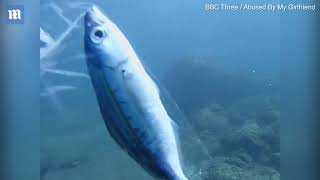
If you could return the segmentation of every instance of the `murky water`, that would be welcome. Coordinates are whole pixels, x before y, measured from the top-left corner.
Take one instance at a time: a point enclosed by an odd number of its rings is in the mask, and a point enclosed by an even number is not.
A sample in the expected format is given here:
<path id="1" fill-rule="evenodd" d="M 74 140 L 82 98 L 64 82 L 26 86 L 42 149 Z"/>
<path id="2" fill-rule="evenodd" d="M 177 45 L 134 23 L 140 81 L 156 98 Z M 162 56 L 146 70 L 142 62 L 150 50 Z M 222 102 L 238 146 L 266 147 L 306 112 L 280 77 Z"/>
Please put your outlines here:
<path id="1" fill-rule="evenodd" d="M 177 103 L 185 117 L 182 123 L 188 124 L 192 131 L 180 131 L 181 140 L 181 145 L 185 162 L 184 170 L 190 180 L 228 180 L 237 179 L 249 180 L 280 179 L 280 168 L 279 125 L 280 121 L 279 98 L 279 64 L 280 54 L 279 50 L 280 20 L 278 14 L 265 12 L 204 12 L 203 1 L 163 1 L 159 2 L 143 1 L 96 0 L 91 2 L 100 7 L 120 28 L 126 36 L 143 62 L 156 77 L 163 88 L 171 95 L 170 99 Z M 40 61 L 41 71 L 41 180 L 70 180 L 107 179 L 114 180 L 153 179 L 120 148 L 109 135 L 102 118 L 86 67 L 83 46 L 83 22 L 81 17 L 87 5 L 70 1 L 41 1 L 41 27 L 44 31 L 42 47 L 53 47 L 45 53 Z M 197 143 L 189 143 L 190 138 Z"/>

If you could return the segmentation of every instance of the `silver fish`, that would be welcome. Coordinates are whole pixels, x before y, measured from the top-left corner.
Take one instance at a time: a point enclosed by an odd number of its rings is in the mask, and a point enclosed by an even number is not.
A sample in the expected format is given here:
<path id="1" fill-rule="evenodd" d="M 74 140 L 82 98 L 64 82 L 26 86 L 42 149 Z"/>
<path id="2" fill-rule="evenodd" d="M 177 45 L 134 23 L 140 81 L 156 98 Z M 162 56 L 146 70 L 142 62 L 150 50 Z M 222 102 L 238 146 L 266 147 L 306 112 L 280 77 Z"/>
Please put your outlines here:
<path id="1" fill-rule="evenodd" d="M 84 39 L 88 70 L 98 101 L 100 109 L 106 125 L 110 134 L 117 143 L 137 162 L 148 172 L 154 177 L 158 179 L 173 180 L 188 180 L 182 171 L 177 134 L 174 129 L 173 121 L 169 116 L 160 98 L 160 95 L 156 84 L 149 76 L 129 42 L 119 28 L 95 6 L 92 6 L 85 15 L 85 35 Z"/>
<path id="2" fill-rule="evenodd" d="M 56 74 L 66 76 L 75 77 L 79 77 L 89 79 L 89 76 L 86 74 L 85 73 L 72 71 L 66 70 L 56 69 L 48 68 L 43 70 L 46 72 Z"/>

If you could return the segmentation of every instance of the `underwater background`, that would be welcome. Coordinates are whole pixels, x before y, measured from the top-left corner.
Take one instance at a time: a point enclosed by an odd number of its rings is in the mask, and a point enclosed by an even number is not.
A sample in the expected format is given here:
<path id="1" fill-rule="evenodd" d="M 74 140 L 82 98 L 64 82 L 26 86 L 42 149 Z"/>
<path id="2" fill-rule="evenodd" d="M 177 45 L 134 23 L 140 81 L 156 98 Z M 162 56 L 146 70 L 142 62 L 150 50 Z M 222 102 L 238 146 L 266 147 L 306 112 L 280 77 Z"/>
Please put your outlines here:
<path id="1" fill-rule="evenodd" d="M 192 136 L 201 142 L 192 145 L 181 139 L 181 145 L 184 149 L 185 171 L 190 180 L 259 180 L 280 179 L 280 96 L 280 14 L 268 12 L 236 11 L 204 11 L 204 1 L 153 1 L 98 0 L 89 2 L 99 6 L 119 27 L 126 36 L 140 58 L 178 105 L 185 116 L 185 122 L 193 128 Z M 90 179 L 131 180 L 135 179 L 144 180 L 153 179 L 125 153 L 117 145 L 110 137 L 104 124 L 90 80 L 87 76 L 83 47 L 83 21 L 81 21 L 52 52 L 40 60 L 41 96 L 41 180 L 86 180 Z M 54 1 L 41 1 L 41 28 L 57 40 L 70 25 L 67 20 L 75 20 L 84 10 L 82 5 L 73 1 L 58 0 Z M 241 3 L 262 3 L 268 1 L 250 0 Z M 57 71 L 46 71 L 53 68 Z M 203 153 L 199 156 L 199 148 Z M 47 44 L 40 42 L 42 47 Z"/>

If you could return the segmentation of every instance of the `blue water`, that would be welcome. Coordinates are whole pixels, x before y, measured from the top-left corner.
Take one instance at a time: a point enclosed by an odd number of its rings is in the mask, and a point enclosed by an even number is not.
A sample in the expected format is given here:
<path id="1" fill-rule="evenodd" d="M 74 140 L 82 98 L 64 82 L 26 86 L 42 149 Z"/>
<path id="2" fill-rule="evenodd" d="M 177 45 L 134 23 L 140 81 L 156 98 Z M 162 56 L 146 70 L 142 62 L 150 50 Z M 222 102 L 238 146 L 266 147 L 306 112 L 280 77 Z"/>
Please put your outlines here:
<path id="1" fill-rule="evenodd" d="M 185 122 L 193 128 L 191 137 L 202 142 L 189 145 L 182 138 L 185 158 L 185 172 L 191 180 L 202 179 L 206 180 L 257 179 L 280 179 L 280 163 L 279 130 L 280 112 L 279 108 L 280 58 L 280 14 L 268 12 L 230 12 L 222 11 L 212 12 L 203 10 L 205 1 L 140 1 L 99 0 L 91 2 L 99 6 L 120 28 L 126 36 L 143 62 L 177 103 L 185 117 Z M 41 91 L 44 92 L 49 86 L 71 86 L 77 88 L 59 92 L 41 98 L 41 180 L 77 180 L 100 179 L 123 180 L 148 180 L 153 178 L 123 152 L 109 135 L 100 114 L 93 88 L 89 79 L 46 73 L 41 76 Z M 81 20 L 78 28 L 74 29 L 52 54 L 42 61 L 57 62 L 53 68 L 79 72 L 87 74 L 83 49 L 83 29 Z M 62 9 L 64 15 L 72 21 L 85 10 L 78 8 L 71 8 L 65 0 L 41 1 L 41 27 L 56 39 L 68 26 L 48 4 L 52 2 Z M 261 3 L 269 1 L 250 1 L 250 3 Z"/>

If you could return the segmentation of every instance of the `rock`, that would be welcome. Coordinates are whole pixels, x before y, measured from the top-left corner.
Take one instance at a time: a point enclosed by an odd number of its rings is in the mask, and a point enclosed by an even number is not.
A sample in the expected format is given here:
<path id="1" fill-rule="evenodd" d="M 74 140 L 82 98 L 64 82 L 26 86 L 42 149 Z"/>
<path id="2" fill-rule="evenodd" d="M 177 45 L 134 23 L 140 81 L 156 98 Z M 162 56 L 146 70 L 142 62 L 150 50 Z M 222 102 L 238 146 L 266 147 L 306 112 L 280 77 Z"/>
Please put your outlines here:
<path id="1" fill-rule="evenodd" d="M 272 165 L 276 170 L 280 171 L 280 153 L 273 153 L 271 156 L 270 160 Z"/>
<path id="2" fill-rule="evenodd" d="M 279 172 L 269 167 L 262 166 L 257 164 L 252 163 L 254 162 L 247 163 L 241 160 L 240 158 L 236 157 L 225 157 L 221 156 L 213 159 L 212 163 L 210 163 L 211 165 L 205 170 L 204 177 L 202 177 L 206 180 L 271 180 L 269 179 L 276 180 L 280 180 L 280 176 Z"/>
<path id="3" fill-rule="evenodd" d="M 239 147 L 243 149 L 256 159 L 259 159 L 261 154 L 262 153 L 268 150 L 268 146 L 265 142 L 263 138 L 264 134 L 263 130 L 257 125 L 254 123 L 245 126 L 237 130 L 231 134 L 224 137 L 222 141 L 224 151 L 229 152 L 237 151 L 240 150 Z"/>
<path id="4" fill-rule="evenodd" d="M 212 157 L 213 156 L 214 156 L 218 154 L 221 150 L 221 144 L 220 139 L 212 135 L 208 134 L 201 134 L 200 137 L 201 140 L 206 149 Z"/>
<path id="5" fill-rule="evenodd" d="M 268 110 L 260 112 L 258 119 L 257 123 L 261 126 L 269 125 L 277 121 L 279 121 L 280 116 L 280 112 L 279 111 L 271 110 Z"/>
<path id="6" fill-rule="evenodd" d="M 252 158 L 249 154 L 245 152 L 240 150 L 241 151 L 237 151 L 232 153 L 232 157 L 238 158 L 243 162 L 247 164 L 251 164 L 253 163 L 253 159 Z"/>
<path id="7" fill-rule="evenodd" d="M 264 132 L 262 137 L 265 143 L 266 144 L 270 147 L 270 151 L 274 153 L 280 151 L 280 139 L 279 128 L 278 123 L 271 124 L 273 125 L 263 127 Z"/>
<path id="8" fill-rule="evenodd" d="M 209 171 L 206 179 L 225 180 L 232 180 L 246 177 L 246 173 L 245 175 L 246 170 L 242 168 L 237 165 L 231 164 L 233 163 L 231 162 L 236 160 L 231 160 L 228 158 L 222 157 L 218 157 L 213 160 L 213 161 L 210 171 Z"/>
<path id="9" fill-rule="evenodd" d="M 193 116 L 193 121 L 192 121 L 195 127 L 199 132 L 208 131 L 213 135 L 219 135 L 226 132 L 226 130 L 230 129 L 229 126 L 230 128 L 229 120 L 225 117 L 225 113 L 223 107 L 219 105 L 215 104 L 213 104 L 205 108 L 203 108 L 197 113 Z"/>
<path id="10" fill-rule="evenodd" d="M 251 117 L 245 114 L 244 114 L 237 112 L 232 112 L 234 113 L 229 113 L 227 116 L 234 128 L 235 127 L 240 127 L 250 119 Z"/>
<path id="11" fill-rule="evenodd" d="M 274 111 L 274 107 L 273 101 L 270 100 L 272 96 L 268 96 L 266 95 L 262 94 L 260 95 L 250 96 L 243 98 L 238 101 L 235 101 L 232 105 L 227 108 L 227 116 L 233 124 L 241 126 L 242 125 L 248 120 L 252 120 L 252 119 L 256 120 L 262 118 L 261 123 L 268 123 L 268 121 L 273 121 L 277 119 L 278 115 L 276 111 Z"/>

